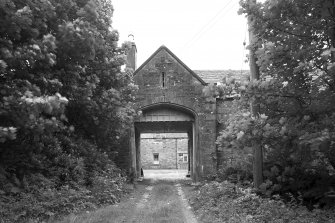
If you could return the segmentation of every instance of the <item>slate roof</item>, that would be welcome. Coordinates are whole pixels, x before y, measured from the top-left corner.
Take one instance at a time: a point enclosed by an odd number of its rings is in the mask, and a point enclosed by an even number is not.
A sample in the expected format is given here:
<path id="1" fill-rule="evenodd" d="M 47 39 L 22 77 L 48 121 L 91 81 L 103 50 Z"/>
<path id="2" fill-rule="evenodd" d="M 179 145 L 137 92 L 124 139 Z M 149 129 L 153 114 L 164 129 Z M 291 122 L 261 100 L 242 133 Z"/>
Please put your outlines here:
<path id="1" fill-rule="evenodd" d="M 223 78 L 228 77 L 228 78 L 232 77 L 240 81 L 247 80 L 250 75 L 250 71 L 248 70 L 203 70 L 194 70 L 195 73 L 199 76 L 207 83 L 211 84 L 219 82 L 221 82 Z"/>

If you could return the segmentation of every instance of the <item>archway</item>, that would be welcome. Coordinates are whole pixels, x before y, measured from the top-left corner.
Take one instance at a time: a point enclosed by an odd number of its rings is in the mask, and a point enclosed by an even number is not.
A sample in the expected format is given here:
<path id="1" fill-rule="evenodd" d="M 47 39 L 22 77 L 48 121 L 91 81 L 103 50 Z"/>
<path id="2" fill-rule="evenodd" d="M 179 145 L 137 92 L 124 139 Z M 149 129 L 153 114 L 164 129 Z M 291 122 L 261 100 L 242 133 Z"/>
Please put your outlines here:
<path id="1" fill-rule="evenodd" d="M 140 176 L 142 167 L 151 168 L 173 168 L 174 164 L 178 169 L 179 159 L 185 160 L 187 155 L 187 166 L 188 172 L 194 181 L 197 181 L 198 177 L 196 169 L 196 161 L 198 160 L 197 147 L 198 138 L 197 125 L 197 114 L 191 109 L 176 104 L 168 103 L 159 103 L 141 108 L 142 114 L 134 123 L 133 138 L 134 139 L 132 155 L 132 166 L 137 175 Z M 141 148 L 141 135 L 152 136 L 158 135 L 166 137 L 168 134 L 176 136 L 175 138 L 187 138 L 187 152 L 179 150 L 177 140 L 175 149 L 164 147 L 165 151 L 158 148 L 152 149 L 150 151 L 142 150 L 146 148 Z M 166 150 L 170 149 L 169 156 Z M 145 152 L 146 159 L 144 160 L 144 154 Z M 160 151 L 163 151 L 160 155 Z"/>

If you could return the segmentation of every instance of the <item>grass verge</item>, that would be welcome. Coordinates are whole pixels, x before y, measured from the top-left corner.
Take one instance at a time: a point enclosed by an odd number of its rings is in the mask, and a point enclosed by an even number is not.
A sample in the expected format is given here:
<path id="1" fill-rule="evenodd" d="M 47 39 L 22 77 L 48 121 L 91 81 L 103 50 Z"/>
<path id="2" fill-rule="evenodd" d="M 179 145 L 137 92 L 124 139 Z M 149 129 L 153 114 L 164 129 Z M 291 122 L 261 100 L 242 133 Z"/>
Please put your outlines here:
<path id="1" fill-rule="evenodd" d="M 264 198 L 252 193 L 251 189 L 243 189 L 238 187 L 234 184 L 227 182 L 208 182 L 201 186 L 196 187 L 188 195 L 190 199 L 190 203 L 200 222 L 207 223 L 217 223 L 221 222 L 238 223 L 298 223 L 326 223 L 335 222 L 335 210 L 323 210 L 317 209 L 310 211 L 305 207 L 293 202 L 289 204 L 285 203 L 277 198 L 272 199 Z"/>

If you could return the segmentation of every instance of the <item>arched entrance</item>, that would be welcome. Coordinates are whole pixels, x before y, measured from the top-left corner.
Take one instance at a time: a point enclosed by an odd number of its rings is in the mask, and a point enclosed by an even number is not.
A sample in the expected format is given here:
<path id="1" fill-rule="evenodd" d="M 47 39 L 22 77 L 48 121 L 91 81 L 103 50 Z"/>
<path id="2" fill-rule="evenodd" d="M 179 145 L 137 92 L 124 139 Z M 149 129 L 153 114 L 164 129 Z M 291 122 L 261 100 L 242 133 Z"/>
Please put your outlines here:
<path id="1" fill-rule="evenodd" d="M 132 153 L 132 167 L 138 176 L 140 176 L 140 172 L 143 165 L 148 166 L 147 160 L 142 165 L 143 157 L 141 145 L 141 135 L 156 134 L 164 135 L 165 134 L 177 134 L 185 136 L 188 139 L 186 152 L 177 151 L 177 146 L 176 149 L 175 154 L 168 157 L 161 157 L 162 160 L 171 159 L 176 159 L 176 168 L 178 168 L 178 159 L 181 154 L 185 160 L 185 154 L 187 154 L 187 168 L 189 173 L 194 181 L 197 181 L 198 177 L 196 169 L 196 161 L 198 160 L 197 147 L 198 138 L 197 125 L 197 114 L 191 109 L 176 104 L 168 103 L 158 103 L 140 108 L 142 115 L 134 123 L 134 127 L 132 136 L 133 140 Z M 161 166 L 166 168 L 166 163 L 173 165 L 174 160 L 170 160 L 170 162 L 159 162 L 159 156 L 164 156 L 165 152 L 159 155 L 157 151 L 151 155 L 153 163 L 148 168 L 156 166 L 158 169 Z"/>

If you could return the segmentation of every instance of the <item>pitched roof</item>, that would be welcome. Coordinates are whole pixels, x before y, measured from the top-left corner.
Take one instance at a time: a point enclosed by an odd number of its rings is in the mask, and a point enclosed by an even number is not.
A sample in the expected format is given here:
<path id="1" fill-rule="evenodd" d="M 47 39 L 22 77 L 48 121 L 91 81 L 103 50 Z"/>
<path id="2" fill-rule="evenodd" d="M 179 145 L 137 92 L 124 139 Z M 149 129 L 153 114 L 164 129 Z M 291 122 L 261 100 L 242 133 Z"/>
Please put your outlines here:
<path id="1" fill-rule="evenodd" d="M 202 85 L 207 85 L 207 83 L 201 78 L 185 64 L 173 53 L 165 46 L 163 45 L 157 49 L 140 67 L 136 69 L 136 70 L 133 75 L 135 76 L 152 58 L 156 56 L 156 54 L 162 50 L 166 50 L 172 57 L 188 71 L 189 71 L 191 75 L 195 77 Z"/>
<path id="2" fill-rule="evenodd" d="M 211 84 L 215 83 L 222 82 L 223 78 L 233 78 L 236 80 L 242 81 L 247 80 L 250 75 L 250 71 L 248 70 L 203 70 L 194 70 L 195 73 L 199 76 L 207 83 Z"/>

